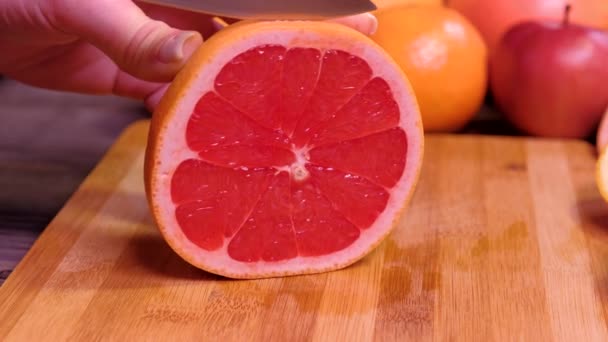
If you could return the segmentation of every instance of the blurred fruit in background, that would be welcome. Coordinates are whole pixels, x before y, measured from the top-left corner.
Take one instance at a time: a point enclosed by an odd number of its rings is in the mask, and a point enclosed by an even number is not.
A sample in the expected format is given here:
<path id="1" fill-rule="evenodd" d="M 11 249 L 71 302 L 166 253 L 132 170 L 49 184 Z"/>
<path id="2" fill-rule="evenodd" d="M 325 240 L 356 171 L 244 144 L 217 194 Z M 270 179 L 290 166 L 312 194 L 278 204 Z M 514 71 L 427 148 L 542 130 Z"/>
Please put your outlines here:
<path id="1" fill-rule="evenodd" d="M 457 10 L 464 15 L 476 26 L 483 36 L 491 53 L 497 45 L 500 38 L 510 27 L 524 20 L 549 19 L 561 20 L 564 7 L 569 3 L 572 9 L 571 14 L 571 22 L 594 27 L 608 29 L 608 0 L 445 0 L 446 5 Z"/>
<path id="2" fill-rule="evenodd" d="M 547 137 L 578 138 L 589 137 L 597 127 L 608 104 L 608 31 L 598 30 L 568 22 L 566 15 L 563 21 L 527 21 L 514 26 L 505 34 L 491 57 L 490 68 L 491 91 L 499 108 L 513 124 L 528 134 Z"/>
<path id="3" fill-rule="evenodd" d="M 487 49 L 480 34 L 466 18 L 454 10 L 437 5 L 402 5 L 378 10 L 375 14 L 378 20 L 378 30 L 371 37 L 388 52 L 403 69 L 411 83 L 419 104 L 425 131 L 430 132 L 447 132 L 459 130 L 472 119 L 480 108 L 487 90 Z"/>

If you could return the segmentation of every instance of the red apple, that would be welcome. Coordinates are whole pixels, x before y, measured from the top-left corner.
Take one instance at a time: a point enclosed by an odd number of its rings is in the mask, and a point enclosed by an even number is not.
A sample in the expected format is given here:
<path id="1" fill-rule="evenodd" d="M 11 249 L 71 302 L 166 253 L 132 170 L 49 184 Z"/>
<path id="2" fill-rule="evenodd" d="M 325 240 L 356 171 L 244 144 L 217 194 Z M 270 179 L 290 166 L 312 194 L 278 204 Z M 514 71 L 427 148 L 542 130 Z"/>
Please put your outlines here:
<path id="1" fill-rule="evenodd" d="M 566 4 L 572 5 L 571 22 L 598 28 L 608 29 L 608 0 L 446 0 L 447 6 L 455 9 L 465 15 L 481 32 L 491 52 L 495 49 L 501 36 L 512 26 L 522 21 L 533 20 L 560 20 L 563 15 L 563 10 Z"/>
<path id="2" fill-rule="evenodd" d="M 596 127 L 604 111 L 608 105 L 608 32 L 568 23 L 567 10 L 564 22 L 526 22 L 516 25 L 504 35 L 490 61 L 490 81 L 492 93 L 498 106 L 514 125 L 529 134 L 550 137 L 581 138 L 589 136 Z"/>

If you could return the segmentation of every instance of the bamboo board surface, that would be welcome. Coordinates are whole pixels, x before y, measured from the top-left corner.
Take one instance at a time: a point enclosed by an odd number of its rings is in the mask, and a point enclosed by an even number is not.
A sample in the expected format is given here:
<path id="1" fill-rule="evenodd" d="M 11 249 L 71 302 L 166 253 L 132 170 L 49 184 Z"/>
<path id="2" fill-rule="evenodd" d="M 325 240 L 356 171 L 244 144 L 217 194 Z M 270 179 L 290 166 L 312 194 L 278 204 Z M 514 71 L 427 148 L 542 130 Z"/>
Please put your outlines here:
<path id="1" fill-rule="evenodd" d="M 142 167 L 148 124 L 145 120 L 129 128 L 56 217 L 0 289 L 0 341 L 178 340 L 239 341 L 349 341 L 427 340 L 496 341 L 513 340 L 608 341 L 608 205 L 602 201 L 594 183 L 595 151 L 584 142 L 474 136 L 434 135 L 427 136 L 424 166 L 417 191 L 407 214 L 392 235 L 369 256 L 347 269 L 316 275 L 245 281 L 228 280 L 202 272 L 185 263 L 165 245 L 151 220 L 143 190 Z"/>

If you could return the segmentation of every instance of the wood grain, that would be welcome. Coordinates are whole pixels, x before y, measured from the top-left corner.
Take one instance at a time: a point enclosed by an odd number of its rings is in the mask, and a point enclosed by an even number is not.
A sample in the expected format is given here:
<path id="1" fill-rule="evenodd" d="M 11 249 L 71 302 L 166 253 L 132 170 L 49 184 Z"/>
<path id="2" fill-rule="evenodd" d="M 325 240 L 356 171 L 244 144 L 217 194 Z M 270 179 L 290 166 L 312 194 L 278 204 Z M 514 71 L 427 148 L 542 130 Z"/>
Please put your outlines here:
<path id="1" fill-rule="evenodd" d="M 106 340 L 342 341 L 495 341 L 514 340 L 545 341 L 608 341 L 606 318 L 608 311 L 608 206 L 601 200 L 593 179 L 595 157 L 593 147 L 584 142 L 501 137 L 432 135 L 427 137 L 424 168 L 413 202 L 395 232 L 367 258 L 344 270 L 317 275 L 245 281 L 228 280 L 194 269 L 174 254 L 161 239 L 149 215 L 142 184 L 142 156 L 148 127 L 145 120 L 129 128 L 43 233 L 0 290 L 0 341 L 58 340 Z"/>

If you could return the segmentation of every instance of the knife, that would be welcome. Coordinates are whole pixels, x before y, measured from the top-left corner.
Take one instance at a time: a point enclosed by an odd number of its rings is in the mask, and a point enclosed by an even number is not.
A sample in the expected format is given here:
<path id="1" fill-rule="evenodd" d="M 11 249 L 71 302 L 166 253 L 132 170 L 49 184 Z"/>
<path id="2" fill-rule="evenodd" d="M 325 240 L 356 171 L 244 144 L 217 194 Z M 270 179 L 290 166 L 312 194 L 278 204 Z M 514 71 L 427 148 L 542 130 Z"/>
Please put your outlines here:
<path id="1" fill-rule="evenodd" d="M 332 18 L 357 14 L 375 10 L 376 6 L 369 0 L 136 0 L 146 3 L 204 13 L 217 16 L 238 19 L 295 19 L 312 20 Z"/>

